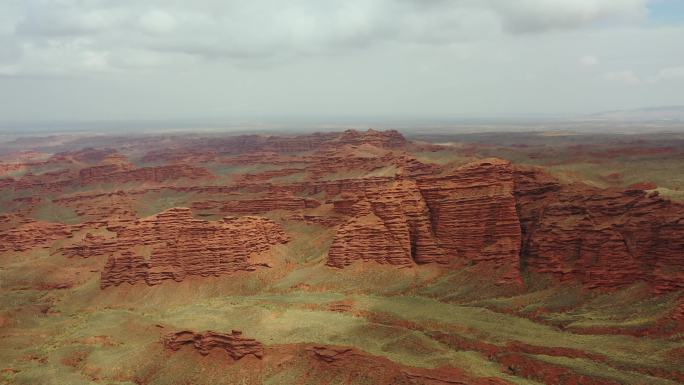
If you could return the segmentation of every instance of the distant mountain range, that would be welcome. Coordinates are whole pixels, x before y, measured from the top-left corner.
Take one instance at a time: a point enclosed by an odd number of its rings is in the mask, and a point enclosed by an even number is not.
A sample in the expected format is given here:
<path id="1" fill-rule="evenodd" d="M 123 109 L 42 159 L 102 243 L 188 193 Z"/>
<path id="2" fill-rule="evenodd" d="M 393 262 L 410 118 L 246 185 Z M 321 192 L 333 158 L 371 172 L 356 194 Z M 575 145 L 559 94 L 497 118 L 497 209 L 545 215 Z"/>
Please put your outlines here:
<path id="1" fill-rule="evenodd" d="M 656 120 L 665 121 L 684 121 L 684 106 L 665 106 L 635 109 L 608 111 L 590 115 L 589 117 L 593 119 L 642 121 L 652 121 Z"/>

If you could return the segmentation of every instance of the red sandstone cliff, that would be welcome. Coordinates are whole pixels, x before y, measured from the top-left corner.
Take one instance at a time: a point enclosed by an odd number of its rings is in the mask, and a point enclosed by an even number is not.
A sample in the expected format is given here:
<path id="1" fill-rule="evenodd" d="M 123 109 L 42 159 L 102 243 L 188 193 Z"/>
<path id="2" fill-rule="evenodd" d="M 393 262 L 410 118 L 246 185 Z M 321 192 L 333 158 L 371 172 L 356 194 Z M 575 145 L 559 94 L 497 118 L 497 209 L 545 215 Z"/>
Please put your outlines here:
<path id="1" fill-rule="evenodd" d="M 512 169 L 509 163 L 501 160 L 486 160 L 464 166 L 446 175 L 420 178 L 416 181 L 408 180 L 398 180 L 381 186 L 368 188 L 357 194 L 349 194 L 334 202 L 336 211 L 350 215 L 351 219 L 339 228 L 329 254 L 328 265 L 336 267 L 345 266 L 357 259 L 369 260 L 400 265 L 409 265 L 416 263 L 445 262 L 456 257 L 464 258 L 471 261 L 491 263 L 506 269 L 505 282 L 520 282 L 519 263 L 521 236 L 520 226 L 515 207 L 514 186 Z"/>
<path id="2" fill-rule="evenodd" d="M 516 171 L 516 193 L 524 237 L 522 251 L 525 267 L 531 271 L 551 274 L 561 281 L 578 280 L 591 288 L 602 287 L 612 288 L 629 285 L 639 281 L 651 282 L 656 290 L 662 292 L 684 288 L 684 205 L 661 198 L 655 193 L 648 194 L 640 190 L 615 191 L 598 189 L 584 185 L 563 185 L 539 170 L 521 170 Z"/>
<path id="3" fill-rule="evenodd" d="M 509 162 L 497 159 L 487 159 L 467 164 L 446 175 L 418 179 L 418 183 L 430 212 L 430 219 L 440 246 L 447 250 L 451 255 L 461 257 L 477 262 L 489 262 L 502 267 L 509 272 L 507 279 L 519 281 L 519 262 L 521 238 L 520 224 L 516 210 L 512 167 Z"/>
<path id="4" fill-rule="evenodd" d="M 84 251 L 96 255 L 110 255 L 102 272 L 101 283 L 102 288 L 123 283 L 145 282 L 151 286 L 166 280 L 182 281 L 188 275 L 211 276 L 242 270 L 254 270 L 255 268 L 249 261 L 250 255 L 267 251 L 274 245 L 287 242 L 288 238 L 278 224 L 268 219 L 257 217 L 227 217 L 218 222 L 193 219 L 190 209 L 184 208 L 174 208 L 149 218 L 128 222 L 122 222 L 108 228 L 117 234 L 114 239 L 101 239 L 99 244 L 95 244 L 92 237 L 63 250 L 66 255 L 83 256 Z M 149 259 L 137 254 L 133 250 L 141 246 L 147 246 L 151 249 Z"/>
<path id="5" fill-rule="evenodd" d="M 350 216 L 349 220 L 339 228 L 329 252 L 328 265 L 336 267 L 345 266 L 358 259 L 401 265 L 410 265 L 416 263 L 445 262 L 444 252 L 437 244 L 429 218 L 428 209 L 415 182 L 399 179 L 382 186 L 366 188 L 362 193 L 354 194 L 348 193 L 333 202 L 336 212 Z"/>
<path id="6" fill-rule="evenodd" d="M 8 251 L 22 252 L 36 247 L 49 248 L 54 241 L 68 237 L 71 233 L 70 227 L 65 224 L 40 221 L 36 221 L 21 217 L 12 218 L 9 216 L 0 216 L 0 225 L 6 220 L 9 227 L 0 231 L 0 253 Z"/>

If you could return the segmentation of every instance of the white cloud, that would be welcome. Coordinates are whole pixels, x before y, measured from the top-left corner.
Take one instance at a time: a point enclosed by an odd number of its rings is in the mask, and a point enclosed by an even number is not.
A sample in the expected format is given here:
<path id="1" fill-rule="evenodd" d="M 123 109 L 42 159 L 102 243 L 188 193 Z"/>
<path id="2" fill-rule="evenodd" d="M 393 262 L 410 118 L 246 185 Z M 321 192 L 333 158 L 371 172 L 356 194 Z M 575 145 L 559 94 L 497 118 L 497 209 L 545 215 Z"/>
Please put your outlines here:
<path id="1" fill-rule="evenodd" d="M 162 10 L 156 9 L 144 13 L 140 18 L 140 25 L 147 30 L 154 33 L 169 33 L 174 30 L 178 23 L 174 16 Z"/>
<path id="2" fill-rule="evenodd" d="M 579 58 L 579 62 L 581 66 L 587 67 L 591 67 L 596 65 L 599 63 L 599 59 L 596 57 L 592 55 L 586 55 Z"/>
<path id="3" fill-rule="evenodd" d="M 14 56 L 27 56 L 43 47 L 48 54 L 52 43 L 71 45 L 76 41 L 84 52 L 107 51 L 114 57 L 122 51 L 193 55 L 205 59 L 223 59 L 271 61 L 294 56 L 327 54 L 361 50 L 372 45 L 397 43 L 406 44 L 451 44 L 463 41 L 475 41 L 507 32 L 514 33 L 542 33 L 549 30 L 581 29 L 598 23 L 636 21 L 645 14 L 646 0 L 481 0 L 445 1 L 403 0 L 293 1 L 267 0 L 238 1 L 198 0 L 183 2 L 122 0 L 111 1 L 64 0 L 57 2 L 47 2 L 43 0 L 6 0 L 0 4 L 0 43 L 3 36 L 19 47 L 32 46 L 32 50 L 23 49 Z M 45 64 L 47 72 L 52 72 L 49 63 L 43 63 L 37 57 L 26 57 L 16 65 L 35 70 Z M 65 60 L 67 55 L 58 55 L 57 61 Z M 0 65 L 4 57 L 0 51 Z M 77 62 L 72 67 L 80 68 Z"/>
<path id="4" fill-rule="evenodd" d="M 641 83 L 640 77 L 635 74 L 632 70 L 625 70 L 621 71 L 609 72 L 605 74 L 605 78 L 610 81 L 621 83 L 629 85 L 636 85 Z"/>
<path id="5" fill-rule="evenodd" d="M 657 81 L 683 80 L 684 80 L 684 66 L 680 66 L 676 67 L 670 67 L 661 69 L 655 77 L 656 82 Z"/>
<path id="6" fill-rule="evenodd" d="M 646 0 L 457 0 L 255 0 L 238 2 L 234 0 L 0 0 L 0 113 L 0 119 L 74 118 L 109 119 L 114 117 L 225 116 L 235 113 L 302 114 L 448 114 L 459 112 L 478 114 L 521 112 L 578 112 L 627 108 L 636 106 L 684 104 L 677 68 L 684 63 L 683 39 L 684 25 L 662 24 L 645 19 Z M 642 85 L 637 92 L 625 92 L 621 84 Z"/>

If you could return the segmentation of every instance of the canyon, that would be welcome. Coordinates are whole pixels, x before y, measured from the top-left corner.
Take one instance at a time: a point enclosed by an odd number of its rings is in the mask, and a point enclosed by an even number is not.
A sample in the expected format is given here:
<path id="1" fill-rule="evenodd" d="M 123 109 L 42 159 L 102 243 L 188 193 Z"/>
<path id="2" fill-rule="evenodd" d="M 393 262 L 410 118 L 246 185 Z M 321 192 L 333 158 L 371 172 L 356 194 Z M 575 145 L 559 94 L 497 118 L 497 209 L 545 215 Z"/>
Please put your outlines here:
<path id="1" fill-rule="evenodd" d="M 684 205 L 674 185 L 668 185 L 654 172 L 636 181 L 610 169 L 595 177 L 602 153 L 616 155 L 627 145 L 610 143 L 592 148 L 553 144 L 567 162 L 559 169 L 556 152 L 544 158 L 549 145 L 537 147 L 531 139 L 523 145 L 493 147 L 490 142 L 422 141 L 404 137 L 399 131 L 370 130 L 306 134 L 178 135 L 127 138 L 87 138 L 68 145 L 59 142 L 54 151 L 29 148 L 3 157 L 0 163 L 0 290 L 5 298 L 0 313 L 1 336 L 11 342 L 7 367 L 0 367 L 8 383 L 25 383 L 47 369 L 100 382 L 162 383 L 168 372 L 192 384 L 194 376 L 216 384 L 250 377 L 249 383 L 265 383 L 266 373 L 274 383 L 295 383 L 294 376 L 324 383 L 354 383 L 361 378 L 370 383 L 465 384 L 670 384 L 684 381 L 684 340 Z M 628 144 L 624 155 L 670 162 L 684 153 L 669 141 L 665 144 Z M 566 172 L 562 167 L 575 167 L 578 156 L 593 158 L 591 173 Z M 101 351 L 123 359 L 110 368 L 100 362 Z"/>

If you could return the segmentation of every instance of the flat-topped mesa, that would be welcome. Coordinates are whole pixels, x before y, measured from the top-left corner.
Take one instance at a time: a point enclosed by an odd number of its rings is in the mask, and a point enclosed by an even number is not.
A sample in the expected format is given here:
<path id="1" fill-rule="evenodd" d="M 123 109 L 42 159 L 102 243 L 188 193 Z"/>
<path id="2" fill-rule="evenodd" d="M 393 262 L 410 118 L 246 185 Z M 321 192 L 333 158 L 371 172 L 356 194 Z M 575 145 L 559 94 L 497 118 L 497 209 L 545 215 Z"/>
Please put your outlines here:
<path id="1" fill-rule="evenodd" d="M 197 333 L 186 330 L 164 335 L 161 340 L 163 345 L 168 349 L 175 351 L 186 345 L 194 347 L 201 355 L 207 355 L 214 349 L 220 349 L 225 351 L 235 360 L 239 360 L 248 355 L 253 355 L 261 360 L 264 354 L 264 348 L 262 344 L 254 339 L 242 337 L 242 332 L 234 330 L 230 333 L 223 333 L 212 331 L 207 331 L 203 333 Z"/>
<path id="2" fill-rule="evenodd" d="M 405 146 L 407 141 L 401 134 L 394 130 L 378 131 L 372 129 L 365 132 L 349 130 L 342 133 L 336 132 L 317 133 L 293 136 L 251 135 L 241 135 L 222 138 L 200 138 L 188 141 L 179 147 L 172 150 L 155 150 L 150 152 L 143 157 L 143 161 L 161 161 L 165 162 L 198 160 L 204 161 L 227 155 L 237 155 L 263 153 L 288 154 L 315 151 L 325 148 L 337 147 L 345 144 L 352 145 L 370 144 L 383 148 L 399 148 Z M 202 156 L 210 153 L 210 157 Z"/>
<path id="3" fill-rule="evenodd" d="M 591 288 L 614 288 L 631 285 L 638 281 L 650 282 L 656 292 L 666 292 L 684 288 L 684 205 L 661 198 L 656 194 L 633 189 L 624 191 L 603 190 L 580 184 L 562 185 L 539 170 L 521 169 L 516 172 L 516 193 L 523 231 L 523 244 L 522 253 L 526 267 L 531 271 L 550 274 L 562 281 L 572 280 L 581 282 Z"/>
<path id="4" fill-rule="evenodd" d="M 102 273 L 101 288 L 127 283 L 145 282 L 149 285 L 156 285 L 165 280 L 181 281 L 188 276 L 214 276 L 237 271 L 251 271 L 256 269 L 249 261 L 251 255 L 266 252 L 274 245 L 288 242 L 289 238 L 278 224 L 266 218 L 256 217 L 227 217 L 222 221 L 215 222 L 194 219 L 189 208 L 173 208 L 152 217 L 108 227 L 110 231 L 116 232 L 116 238 L 103 241 L 98 248 L 90 244 L 87 250 L 93 250 L 93 254 L 111 254 Z M 149 260 L 131 252 L 141 246 L 148 246 L 151 250 Z M 126 270 L 131 268 L 132 272 L 127 274 Z"/>
<path id="5" fill-rule="evenodd" d="M 370 129 L 364 132 L 350 129 L 345 131 L 337 138 L 329 143 L 337 146 L 342 145 L 351 145 L 358 146 L 364 144 L 369 144 L 381 148 L 400 148 L 406 146 L 407 140 L 398 131 L 394 130 L 376 131 L 378 130 Z"/>
<path id="6" fill-rule="evenodd" d="M 498 159 L 486 159 L 465 165 L 446 175 L 425 177 L 417 179 L 417 183 L 428 207 L 431 224 L 440 246 L 446 250 L 450 257 L 461 257 L 477 262 L 490 262 L 509 271 L 508 280 L 520 282 L 519 269 L 519 261 L 521 238 L 520 222 L 516 210 L 513 170 L 509 162 Z"/>

